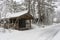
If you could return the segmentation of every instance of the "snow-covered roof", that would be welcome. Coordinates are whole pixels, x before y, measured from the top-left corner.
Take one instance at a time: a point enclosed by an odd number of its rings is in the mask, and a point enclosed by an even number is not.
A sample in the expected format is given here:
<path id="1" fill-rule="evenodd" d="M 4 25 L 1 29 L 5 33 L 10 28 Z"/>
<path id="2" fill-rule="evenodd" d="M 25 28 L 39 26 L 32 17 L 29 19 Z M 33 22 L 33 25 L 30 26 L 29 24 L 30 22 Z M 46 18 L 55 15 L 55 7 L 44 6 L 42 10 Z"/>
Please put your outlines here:
<path id="1" fill-rule="evenodd" d="M 6 18 L 18 17 L 27 13 L 29 11 L 27 10 L 24 11 L 16 13 L 8 13 L 7 12 L 6 17 L 1 17 L 3 18 L 1 19 Z"/>

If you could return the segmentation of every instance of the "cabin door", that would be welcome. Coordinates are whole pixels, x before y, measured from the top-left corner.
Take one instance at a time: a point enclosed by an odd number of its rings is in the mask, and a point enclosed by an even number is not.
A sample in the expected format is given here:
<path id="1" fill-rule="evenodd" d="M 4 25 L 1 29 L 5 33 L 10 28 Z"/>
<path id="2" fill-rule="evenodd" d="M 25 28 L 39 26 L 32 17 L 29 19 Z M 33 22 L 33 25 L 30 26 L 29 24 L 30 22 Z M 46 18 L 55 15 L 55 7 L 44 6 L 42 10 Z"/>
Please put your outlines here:
<path id="1" fill-rule="evenodd" d="M 24 19 L 20 19 L 22 20 L 19 20 L 19 28 L 26 28 L 26 21 Z"/>

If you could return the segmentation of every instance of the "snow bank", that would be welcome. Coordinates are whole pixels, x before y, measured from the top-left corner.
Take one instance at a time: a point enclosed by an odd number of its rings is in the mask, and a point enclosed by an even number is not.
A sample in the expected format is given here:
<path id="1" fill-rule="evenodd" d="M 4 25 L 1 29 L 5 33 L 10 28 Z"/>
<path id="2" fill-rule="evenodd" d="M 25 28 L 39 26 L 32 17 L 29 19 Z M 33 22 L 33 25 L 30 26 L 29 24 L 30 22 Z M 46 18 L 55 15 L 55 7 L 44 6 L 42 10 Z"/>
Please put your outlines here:
<path id="1" fill-rule="evenodd" d="M 56 37 L 57 40 L 59 39 L 59 40 L 60 40 L 60 39 L 59 38 L 60 34 L 59 30 L 60 32 L 60 26 L 59 28 L 60 24 L 55 24 L 57 25 L 53 25 L 52 28 L 50 25 L 50 28 L 40 29 L 42 28 L 35 28 L 30 30 L 24 31 L 19 31 L 15 30 L 5 29 L 5 32 L 0 32 L 0 40 L 53 40 L 51 39 L 55 40 Z M 2 30 L 4 30 L 3 28 Z M 33 24 L 33 26 L 34 26 L 34 25 Z M 57 39 L 57 38 L 58 38 L 58 39 Z"/>
<path id="2" fill-rule="evenodd" d="M 32 28 L 37 29 L 35 28 L 44 29 L 56 28 L 58 26 L 59 28 L 60 24 L 60 23 L 54 23 L 51 25 L 43 25 L 31 24 L 32 26 Z"/>
<path id="3" fill-rule="evenodd" d="M 5 29 L 1 28 L 0 30 L 2 30 L 0 33 L 0 40 L 36 40 L 39 34 L 40 34 L 38 30 L 34 29 L 25 31 L 19 31 L 15 30 Z M 6 30 L 5 31 L 5 32 L 2 31 Z"/>
<path id="4" fill-rule="evenodd" d="M 60 40 L 60 30 L 56 35 L 52 40 Z"/>

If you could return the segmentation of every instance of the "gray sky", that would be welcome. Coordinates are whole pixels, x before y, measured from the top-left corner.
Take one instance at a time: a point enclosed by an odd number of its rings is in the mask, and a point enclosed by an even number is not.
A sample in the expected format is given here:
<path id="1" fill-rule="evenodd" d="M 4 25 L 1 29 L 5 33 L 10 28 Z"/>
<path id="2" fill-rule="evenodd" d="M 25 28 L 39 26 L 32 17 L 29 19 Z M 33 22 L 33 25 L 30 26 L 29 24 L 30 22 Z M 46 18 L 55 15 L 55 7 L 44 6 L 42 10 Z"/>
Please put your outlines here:
<path id="1" fill-rule="evenodd" d="M 56 12 L 60 12 L 60 0 L 57 0 L 59 1 L 55 2 L 56 7 L 57 5 Z"/>
<path id="2" fill-rule="evenodd" d="M 23 0 L 13 0 L 20 3 L 20 4 L 25 1 Z"/>

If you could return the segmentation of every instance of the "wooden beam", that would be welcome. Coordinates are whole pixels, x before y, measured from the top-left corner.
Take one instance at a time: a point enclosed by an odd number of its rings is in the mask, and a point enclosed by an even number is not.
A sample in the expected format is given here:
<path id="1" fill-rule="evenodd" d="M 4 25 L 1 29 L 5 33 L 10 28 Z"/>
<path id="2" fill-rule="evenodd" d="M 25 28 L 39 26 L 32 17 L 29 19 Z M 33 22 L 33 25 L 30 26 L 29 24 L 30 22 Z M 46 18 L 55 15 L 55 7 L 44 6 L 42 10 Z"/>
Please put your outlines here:
<path id="1" fill-rule="evenodd" d="M 30 29 L 31 27 L 31 20 L 29 20 L 30 22 Z"/>

